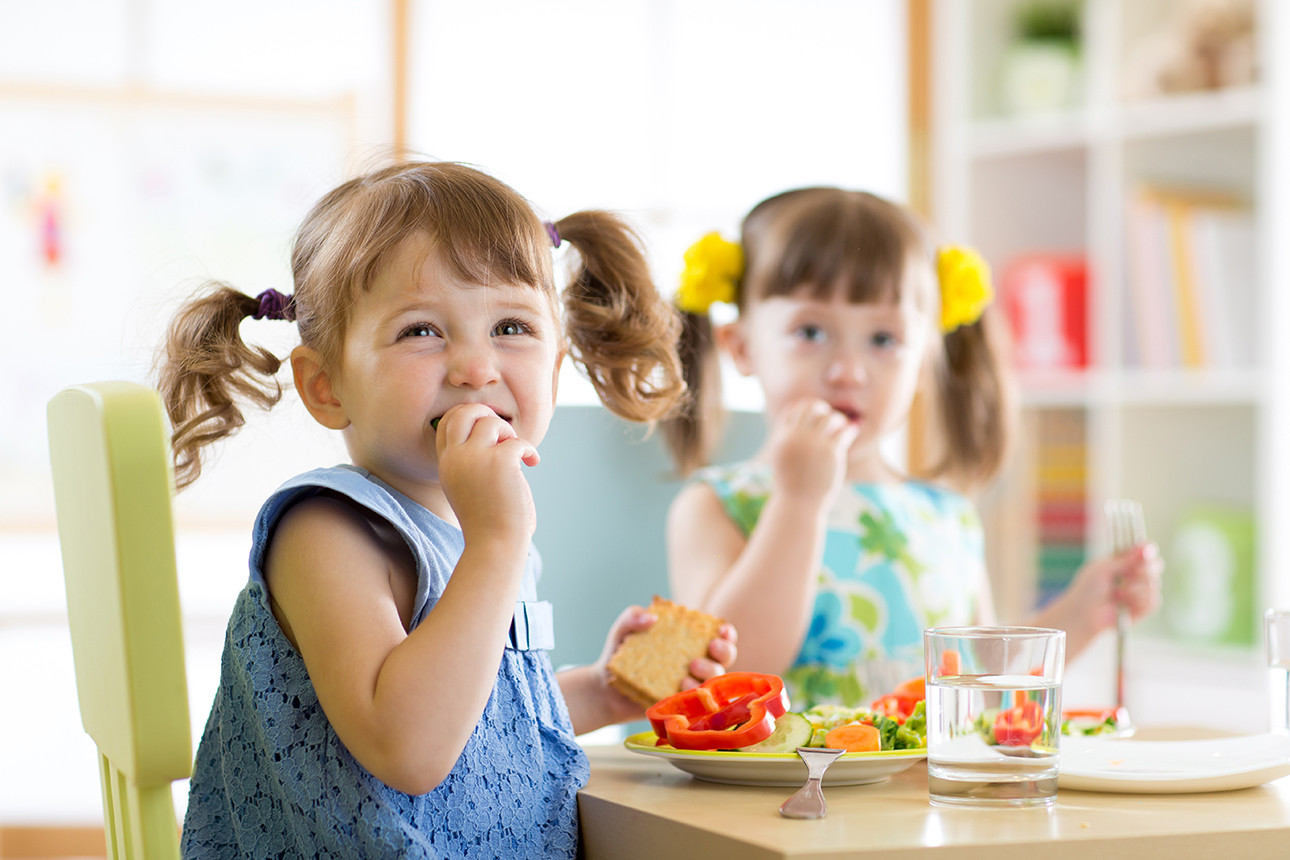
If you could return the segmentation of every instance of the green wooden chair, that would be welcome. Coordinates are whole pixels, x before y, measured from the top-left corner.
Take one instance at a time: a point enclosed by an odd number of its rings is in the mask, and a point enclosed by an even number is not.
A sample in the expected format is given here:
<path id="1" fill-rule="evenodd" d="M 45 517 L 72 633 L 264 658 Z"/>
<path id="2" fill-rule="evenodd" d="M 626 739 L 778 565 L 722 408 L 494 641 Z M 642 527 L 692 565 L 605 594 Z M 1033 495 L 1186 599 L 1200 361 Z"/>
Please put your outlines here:
<path id="1" fill-rule="evenodd" d="M 125 382 L 102 382 L 64 389 L 48 403 L 48 426 L 56 505 L 79 703 L 84 728 L 98 746 L 108 856 L 112 858 L 179 858 L 179 842 L 171 782 L 190 776 L 192 760 L 191 735 L 173 535 L 168 437 L 157 393 L 143 386 Z"/>

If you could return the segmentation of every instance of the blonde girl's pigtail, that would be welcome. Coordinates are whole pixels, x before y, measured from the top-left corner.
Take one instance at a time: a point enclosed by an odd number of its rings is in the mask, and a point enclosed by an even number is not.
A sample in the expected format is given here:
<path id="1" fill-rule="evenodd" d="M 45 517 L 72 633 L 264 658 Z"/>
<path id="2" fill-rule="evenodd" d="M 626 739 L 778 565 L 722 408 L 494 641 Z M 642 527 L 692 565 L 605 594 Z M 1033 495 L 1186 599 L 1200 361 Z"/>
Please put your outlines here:
<path id="1" fill-rule="evenodd" d="M 725 422 L 725 412 L 722 402 L 720 365 L 709 310 L 714 302 L 735 303 L 744 269 L 743 247 L 722 237 L 718 232 L 710 232 L 691 245 L 684 255 L 685 265 L 674 302 L 682 313 L 683 329 L 679 347 L 688 396 L 681 410 L 663 425 L 665 439 L 678 473 L 683 476 L 708 463 L 719 439 Z"/>
<path id="2" fill-rule="evenodd" d="M 649 273 L 648 264 L 636 234 L 620 218 L 603 211 L 583 211 L 546 226 L 553 245 L 569 242 L 578 252 L 580 260 L 564 293 L 565 320 L 573 359 L 582 366 L 602 402 L 614 413 L 633 422 L 651 423 L 671 415 L 686 393 L 677 350 L 680 323 L 675 309 L 659 294 Z"/>
<path id="3" fill-rule="evenodd" d="M 240 323 L 247 317 L 294 320 L 294 304 L 290 297 L 271 290 L 252 298 L 224 284 L 212 283 L 204 292 L 182 306 L 168 328 L 159 375 L 159 390 L 173 429 L 172 442 L 176 488 L 182 490 L 201 475 L 201 449 L 237 431 L 246 422 L 236 402 L 243 399 L 267 410 L 281 400 L 282 388 L 275 375 L 283 362 L 266 349 L 245 344 L 240 333 Z"/>
<path id="4" fill-rule="evenodd" d="M 944 342 L 943 356 L 935 367 L 939 423 L 945 436 L 945 449 L 936 470 L 967 489 L 978 488 L 994 476 L 1005 462 L 1013 429 L 1014 398 L 1006 354 L 1006 340 L 993 308 L 988 307 L 993 298 L 987 265 L 973 250 L 961 247 L 944 248 L 938 254 L 937 271 L 941 292 L 941 326 Z"/>

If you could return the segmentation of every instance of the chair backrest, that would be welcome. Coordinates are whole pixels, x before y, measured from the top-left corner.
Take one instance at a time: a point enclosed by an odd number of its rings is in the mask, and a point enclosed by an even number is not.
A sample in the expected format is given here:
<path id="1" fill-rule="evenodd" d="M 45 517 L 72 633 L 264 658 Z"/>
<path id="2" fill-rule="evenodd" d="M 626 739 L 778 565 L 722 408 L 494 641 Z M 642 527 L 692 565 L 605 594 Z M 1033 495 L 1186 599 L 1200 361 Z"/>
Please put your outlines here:
<path id="1" fill-rule="evenodd" d="M 83 726 L 98 746 L 108 855 L 115 858 L 178 858 L 178 836 L 170 783 L 190 775 L 192 754 L 182 630 L 175 561 L 171 500 L 172 482 L 166 430 L 157 393 L 133 382 L 102 382 L 64 389 L 47 404 L 49 440 L 77 688 Z"/>
<path id="2" fill-rule="evenodd" d="M 526 472 L 534 497 L 538 520 L 534 540 L 544 563 L 538 597 L 553 602 L 555 614 L 555 646 L 550 655 L 555 666 L 588 664 L 598 657 L 611 624 L 621 610 L 632 603 L 647 605 L 654 594 L 670 598 L 665 540 L 666 510 L 684 483 L 676 477 L 660 432 L 648 436 L 642 427 L 618 418 L 601 406 L 562 405 L 557 408 L 549 432 L 541 445 L 541 464 Z M 717 463 L 745 459 L 755 451 L 765 430 L 761 413 L 731 412 L 716 459 Z"/>

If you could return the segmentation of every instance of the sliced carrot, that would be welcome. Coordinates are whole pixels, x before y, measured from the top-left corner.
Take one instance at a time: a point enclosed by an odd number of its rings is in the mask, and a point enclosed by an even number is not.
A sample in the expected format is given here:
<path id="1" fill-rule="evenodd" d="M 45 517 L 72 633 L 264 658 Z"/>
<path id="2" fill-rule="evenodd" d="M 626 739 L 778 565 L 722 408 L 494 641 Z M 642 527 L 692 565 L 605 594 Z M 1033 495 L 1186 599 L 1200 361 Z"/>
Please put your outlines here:
<path id="1" fill-rule="evenodd" d="M 881 747 L 879 730 L 871 725 L 854 723 L 837 727 L 829 731 L 825 737 L 825 746 L 834 749 L 841 749 L 851 752 L 879 751 Z"/>
<path id="2" fill-rule="evenodd" d="M 920 676 L 905 681 L 897 685 L 892 692 L 893 695 L 919 700 L 925 699 L 926 695 L 926 683 L 924 677 Z"/>
<path id="3" fill-rule="evenodd" d="M 947 676 L 956 676 L 961 674 L 961 662 L 959 653 L 951 649 L 945 649 L 942 653 L 940 659 L 940 666 L 941 674 Z"/>

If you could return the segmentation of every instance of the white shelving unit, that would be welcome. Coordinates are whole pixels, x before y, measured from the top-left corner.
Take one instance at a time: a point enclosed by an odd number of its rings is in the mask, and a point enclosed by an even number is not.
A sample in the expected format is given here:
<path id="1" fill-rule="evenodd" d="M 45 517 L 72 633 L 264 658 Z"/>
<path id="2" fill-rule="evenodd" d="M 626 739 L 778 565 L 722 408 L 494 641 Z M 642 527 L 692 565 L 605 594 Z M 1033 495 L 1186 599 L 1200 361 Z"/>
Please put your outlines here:
<path id="1" fill-rule="evenodd" d="M 1290 47 L 1290 6 L 1278 0 L 1256 2 L 1259 73 L 1255 85 L 1134 100 L 1122 96 L 1121 74 L 1133 46 L 1183 5 L 1169 0 L 1083 0 L 1080 91 L 1069 106 L 1043 113 L 1010 116 L 998 107 L 997 67 L 1011 39 L 1011 23 L 1026 0 L 935 0 L 934 206 L 941 235 L 978 246 L 998 274 L 1019 255 L 1044 251 L 1082 254 L 1088 263 L 1088 369 L 1022 375 L 1023 435 L 1017 457 L 1035 456 L 1037 416 L 1057 409 L 1082 414 L 1086 445 L 1087 551 L 1101 555 L 1108 545 L 1100 511 L 1103 499 L 1124 496 L 1142 500 L 1150 532 L 1168 554 L 1176 525 L 1190 506 L 1205 503 L 1252 510 L 1256 535 L 1252 616 L 1268 606 L 1290 606 L 1290 448 L 1290 340 L 1281 329 L 1290 321 L 1290 262 L 1283 250 L 1290 241 L 1290 65 L 1282 57 Z M 1139 185 L 1219 189 L 1250 201 L 1255 228 L 1254 307 L 1246 324 L 1255 343 L 1254 364 L 1224 368 L 1141 367 L 1131 345 L 1133 281 L 1128 235 L 1128 194 Z M 1035 595 L 1036 547 L 998 546 L 999 542 L 1034 542 L 1033 529 L 1009 528 L 1034 510 L 1035 464 L 1014 466 L 983 504 L 983 514 L 1004 524 L 992 530 L 991 562 L 1002 611 L 1017 610 Z M 1262 632 L 1242 648 L 1191 644 L 1157 620 L 1139 632 L 1152 661 L 1191 660 L 1199 653 L 1241 673 L 1256 669 Z"/>

